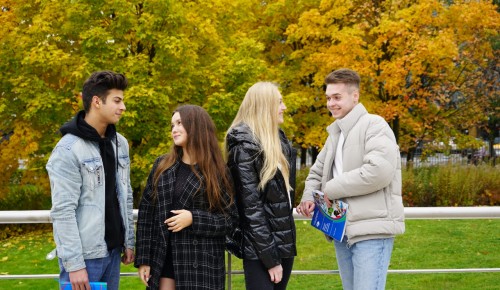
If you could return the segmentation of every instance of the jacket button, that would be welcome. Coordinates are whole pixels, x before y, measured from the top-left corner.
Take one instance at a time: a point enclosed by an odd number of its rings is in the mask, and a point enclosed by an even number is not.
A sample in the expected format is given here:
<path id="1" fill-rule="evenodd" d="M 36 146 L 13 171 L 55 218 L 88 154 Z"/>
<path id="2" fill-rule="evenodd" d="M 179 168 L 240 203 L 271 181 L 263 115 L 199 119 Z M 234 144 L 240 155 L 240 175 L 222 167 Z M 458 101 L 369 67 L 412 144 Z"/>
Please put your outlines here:
<path id="1" fill-rule="evenodd" d="M 196 241 L 195 239 L 193 242 L 193 245 L 197 245 L 198 243 L 197 239 Z"/>
<path id="2" fill-rule="evenodd" d="M 198 267 L 198 263 L 196 262 L 194 262 L 193 265 L 194 268 L 197 268 Z"/>

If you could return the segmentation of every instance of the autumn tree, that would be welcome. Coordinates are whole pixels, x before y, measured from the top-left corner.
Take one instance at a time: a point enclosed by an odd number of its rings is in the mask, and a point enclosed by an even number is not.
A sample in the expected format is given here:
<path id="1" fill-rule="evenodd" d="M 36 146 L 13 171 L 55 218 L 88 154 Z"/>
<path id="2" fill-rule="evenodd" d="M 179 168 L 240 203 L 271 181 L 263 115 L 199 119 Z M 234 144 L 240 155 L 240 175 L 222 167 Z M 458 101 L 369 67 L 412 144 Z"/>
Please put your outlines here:
<path id="1" fill-rule="evenodd" d="M 138 197 L 155 157 L 165 153 L 170 145 L 169 129 L 172 112 L 179 104 L 190 103 L 205 106 L 214 118 L 221 135 L 232 119 L 248 85 L 266 75 L 266 65 L 261 56 L 263 46 L 244 34 L 245 1 L 214 0 L 210 1 L 170 1 L 166 0 L 130 1 L 125 0 L 103 1 L 2 1 L 0 16 L 2 25 L 0 49 L 2 76 L 0 80 L 0 131 L 7 136 L 0 144 L 2 152 L 0 167 L 8 169 L 0 181 L 1 191 L 5 193 L 21 160 L 27 160 L 27 169 L 21 172 L 21 184 L 38 182 L 48 190 L 48 181 L 44 167 L 51 150 L 59 138 L 58 128 L 81 108 L 80 92 L 83 81 L 95 70 L 108 69 L 124 73 L 131 83 L 125 94 L 126 113 L 118 125 L 118 130 L 126 136 L 131 144 L 132 168 L 132 184 Z"/>
<path id="2" fill-rule="evenodd" d="M 309 103 L 311 107 L 317 107 L 317 98 L 322 98 L 322 86 L 324 77 L 332 70 L 343 67 L 349 67 L 359 72 L 362 77 L 361 101 L 373 112 L 380 114 L 390 123 L 398 139 L 402 151 L 412 152 L 420 142 L 443 141 L 446 146 L 452 137 L 462 146 L 470 144 L 472 139 L 464 133 L 464 129 L 476 125 L 484 119 L 482 108 L 486 106 L 485 98 L 473 93 L 484 77 L 482 69 L 493 56 L 490 39 L 499 33 L 499 16 L 494 5 L 485 1 L 438 1 L 434 0 L 412 1 L 352 1 L 322 0 L 318 7 L 304 12 L 297 24 L 290 25 L 287 30 L 287 42 L 296 47 L 289 62 L 300 62 L 300 67 L 294 71 L 303 83 L 303 91 L 314 96 Z M 321 109 L 316 121 L 325 123 L 308 122 L 305 127 L 320 131 L 331 121 L 321 117 L 328 113 Z M 322 144 L 323 140 L 319 138 L 314 143 Z"/>
<path id="3" fill-rule="evenodd" d="M 325 127 L 332 121 L 325 107 L 322 79 L 333 69 L 347 66 L 356 70 L 362 75 L 362 101 L 371 111 L 383 115 L 396 132 L 403 151 L 411 152 L 419 142 L 435 140 L 445 142 L 452 136 L 460 146 L 468 146 L 472 140 L 463 133 L 465 129 L 487 121 L 485 114 L 496 116 L 488 106 L 496 106 L 498 87 L 498 51 L 492 48 L 499 29 L 497 6 L 484 1 L 389 1 L 283 0 L 261 1 L 227 0 L 188 1 L 168 0 L 56 1 L 0 0 L 0 71 L 0 151 L 0 196 L 8 191 L 11 185 L 33 184 L 48 191 L 45 163 L 60 135 L 57 130 L 81 108 L 80 92 L 83 81 L 95 70 L 108 69 L 124 73 L 131 81 L 124 98 L 127 110 L 117 127 L 131 142 L 132 184 L 138 198 L 155 157 L 165 153 L 170 146 L 169 129 L 172 112 L 179 104 L 190 103 L 204 106 L 215 120 L 221 141 L 248 87 L 260 79 L 279 83 L 290 115 L 284 125 L 289 136 L 303 149 L 320 148 L 326 137 Z M 17 170 L 24 160 L 26 169 Z"/>
<path id="4" fill-rule="evenodd" d="M 312 148 L 313 154 L 318 150 L 317 141 L 326 139 L 326 130 L 311 130 L 317 123 L 322 125 L 330 118 L 325 114 L 317 114 L 325 108 L 323 98 L 317 98 L 315 89 L 308 90 L 309 86 L 308 80 L 301 77 L 297 72 L 301 63 L 294 60 L 294 54 L 301 46 L 296 42 L 289 42 L 286 32 L 289 26 L 298 23 L 303 13 L 318 6 L 321 1 L 317 0 L 294 1 L 290 0 L 278 0 L 261 2 L 255 6 L 256 10 L 255 14 L 260 15 L 259 20 L 252 25 L 248 33 L 264 45 L 264 50 L 263 54 L 270 68 L 271 78 L 279 84 L 287 107 L 285 122 L 282 126 L 287 134 L 301 150 L 301 161 L 305 164 L 307 150 Z"/>

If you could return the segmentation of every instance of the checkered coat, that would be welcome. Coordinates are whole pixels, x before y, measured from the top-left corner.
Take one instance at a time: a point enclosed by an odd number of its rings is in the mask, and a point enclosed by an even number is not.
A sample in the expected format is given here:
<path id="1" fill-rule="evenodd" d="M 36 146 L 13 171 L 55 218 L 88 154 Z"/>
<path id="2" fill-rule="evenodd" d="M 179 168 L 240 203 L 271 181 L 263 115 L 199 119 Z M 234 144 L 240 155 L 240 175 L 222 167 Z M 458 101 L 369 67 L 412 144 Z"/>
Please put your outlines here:
<path id="1" fill-rule="evenodd" d="M 226 232 L 231 232 L 233 225 L 231 215 L 238 214 L 235 204 L 230 208 L 229 214 L 207 212 L 209 205 L 203 190 L 196 192 L 200 185 L 200 180 L 192 173 L 188 178 L 179 199 L 182 208 L 191 211 L 193 218 L 192 225 L 176 233 L 169 231 L 164 223 L 173 207 L 172 195 L 175 187 L 176 173 L 179 163 L 178 161 L 161 175 L 158 185 L 158 200 L 152 200 L 153 174 L 162 156 L 156 160 L 147 182 L 140 204 L 137 226 L 135 267 L 148 264 L 151 268 L 151 277 L 149 281 L 149 289 L 158 289 L 160 276 L 165 260 L 168 240 L 171 242 L 176 289 L 224 289 L 225 283 L 225 264 L 224 239 Z"/>

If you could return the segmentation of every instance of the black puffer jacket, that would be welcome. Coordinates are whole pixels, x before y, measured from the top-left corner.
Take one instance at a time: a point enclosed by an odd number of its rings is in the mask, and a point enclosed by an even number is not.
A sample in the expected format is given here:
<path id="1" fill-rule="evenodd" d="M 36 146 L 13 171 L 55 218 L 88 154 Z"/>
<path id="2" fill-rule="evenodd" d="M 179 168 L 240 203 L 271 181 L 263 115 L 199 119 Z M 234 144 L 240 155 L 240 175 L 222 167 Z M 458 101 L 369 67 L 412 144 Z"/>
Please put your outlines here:
<path id="1" fill-rule="evenodd" d="M 280 171 L 269 181 L 263 190 L 257 190 L 260 179 L 259 175 L 263 162 L 263 158 L 260 146 L 253 138 L 250 128 L 245 124 L 241 124 L 228 131 L 226 142 L 228 153 L 228 163 L 235 185 L 236 200 L 240 217 L 240 226 L 244 234 L 243 247 L 243 259 L 260 260 L 268 269 L 281 264 L 281 258 L 289 258 L 296 255 L 296 233 L 292 210 L 284 179 Z M 296 150 L 291 146 L 284 133 L 280 129 L 280 137 L 283 151 L 290 164 L 290 185 L 295 189 L 296 161 Z M 294 198 L 293 189 L 290 195 L 292 205 Z"/>

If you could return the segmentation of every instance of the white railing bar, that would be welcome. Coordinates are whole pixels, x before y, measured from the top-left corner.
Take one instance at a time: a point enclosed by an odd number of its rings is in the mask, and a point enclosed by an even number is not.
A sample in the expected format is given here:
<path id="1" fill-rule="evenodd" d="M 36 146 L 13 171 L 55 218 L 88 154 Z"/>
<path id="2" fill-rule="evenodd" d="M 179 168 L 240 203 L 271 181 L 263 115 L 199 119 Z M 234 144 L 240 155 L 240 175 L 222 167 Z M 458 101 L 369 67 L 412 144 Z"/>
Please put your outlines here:
<path id="1" fill-rule="evenodd" d="M 405 207 L 405 218 L 412 219 L 470 219 L 472 218 L 476 219 L 493 218 L 500 218 L 500 206 L 482 206 L 478 207 Z"/>
<path id="2" fill-rule="evenodd" d="M 405 207 L 405 218 L 408 219 L 483 219 L 488 218 L 495 219 L 500 218 L 500 206 L 481 206 L 477 207 Z M 14 210 L 10 211 L 0 211 L 0 224 L 18 224 L 41 223 L 51 223 L 50 214 L 50 210 L 33 210 L 19 211 Z M 306 220 L 310 219 L 296 213 L 294 208 L 294 218 L 297 220 Z M 138 210 L 134 208 L 134 220 L 137 220 Z"/>
<path id="3" fill-rule="evenodd" d="M 463 269 L 405 269 L 393 270 L 389 269 L 388 272 L 390 274 L 428 274 L 451 273 L 483 273 L 500 272 L 500 268 L 465 268 Z M 59 274 L 31 274 L 29 275 L 0 275 L 0 280 L 30 279 L 52 279 L 59 280 Z M 322 275 L 339 274 L 339 270 L 293 270 L 292 273 L 294 275 L 309 275 L 313 274 L 318 275 Z M 119 274 L 122 277 L 136 277 L 138 272 L 124 272 Z M 229 273 L 228 271 L 226 274 L 236 275 L 241 275 L 244 273 L 243 270 L 234 270 Z"/>
<path id="4" fill-rule="evenodd" d="M 494 272 L 500 272 L 500 268 L 463 268 L 465 269 L 458 268 L 453 269 L 392 269 L 394 270 L 389 269 L 387 273 L 396 274 L 425 274 L 448 273 L 471 273 Z M 312 274 L 321 274 L 319 275 L 328 274 L 339 274 L 339 270 L 292 270 L 292 274 L 303 274 L 307 275 Z M 243 270 L 233 270 L 230 274 L 244 274 Z"/>
<path id="5" fill-rule="evenodd" d="M 405 208 L 405 217 L 409 219 L 483 219 L 500 218 L 500 206 L 485 206 L 481 207 L 409 207 Z M 30 210 L 26 211 L 0 211 L 0 224 L 15 224 L 38 223 L 51 223 L 50 214 L 50 210 Z M 389 270 L 388 273 L 401 274 L 425 274 L 448 273 L 469 273 L 500 272 L 500 268 L 466 268 L 464 269 L 419 269 L 397 270 Z M 9 279 L 47 279 L 52 278 L 58 280 L 59 274 L 32 274 L 30 275 L 0 275 L 0 280 Z M 291 274 L 338 274 L 338 270 L 293 270 Z M 243 270 L 231 270 L 231 258 L 228 254 L 228 281 L 231 281 L 231 275 L 236 274 L 243 274 Z M 119 274 L 123 277 L 137 276 L 137 272 L 128 272 Z M 297 214 L 294 208 L 294 218 L 297 220 L 306 220 L 310 219 Z M 137 220 L 138 210 L 134 209 L 134 220 Z M 232 289 L 229 283 L 228 289 Z"/>

